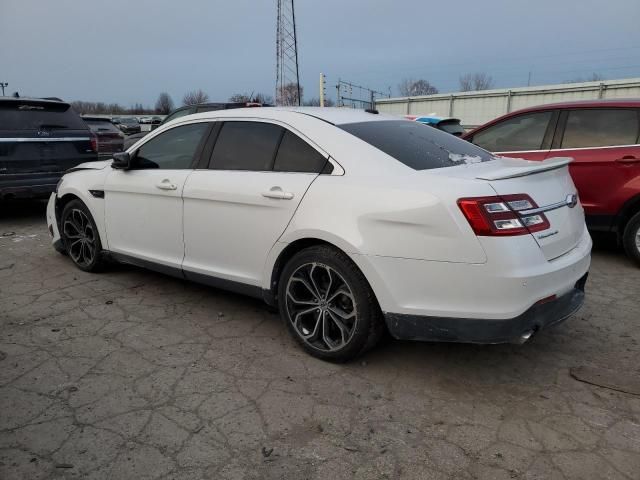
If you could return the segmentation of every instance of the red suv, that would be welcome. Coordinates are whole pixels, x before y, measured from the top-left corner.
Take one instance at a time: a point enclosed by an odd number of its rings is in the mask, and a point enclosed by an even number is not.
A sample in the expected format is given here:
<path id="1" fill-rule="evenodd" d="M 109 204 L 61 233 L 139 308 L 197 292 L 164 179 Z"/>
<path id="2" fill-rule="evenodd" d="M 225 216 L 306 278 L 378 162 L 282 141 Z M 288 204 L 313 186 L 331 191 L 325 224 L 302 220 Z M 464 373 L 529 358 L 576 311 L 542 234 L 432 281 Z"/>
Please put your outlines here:
<path id="1" fill-rule="evenodd" d="M 463 138 L 494 153 L 531 160 L 541 160 L 552 157 L 571 157 L 575 160 L 570 165 L 570 171 L 586 213 L 586 222 L 591 231 L 614 232 L 630 257 L 640 263 L 640 100 L 597 100 L 550 104 L 520 110 L 500 117 L 465 134 Z"/>

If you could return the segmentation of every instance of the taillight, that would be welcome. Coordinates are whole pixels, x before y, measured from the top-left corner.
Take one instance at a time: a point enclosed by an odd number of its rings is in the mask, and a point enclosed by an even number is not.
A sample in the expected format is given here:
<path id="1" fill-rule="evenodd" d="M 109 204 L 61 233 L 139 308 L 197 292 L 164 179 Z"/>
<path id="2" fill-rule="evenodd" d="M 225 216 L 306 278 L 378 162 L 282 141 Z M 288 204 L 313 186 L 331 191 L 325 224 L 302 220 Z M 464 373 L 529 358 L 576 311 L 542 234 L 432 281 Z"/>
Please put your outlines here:
<path id="1" fill-rule="evenodd" d="M 97 136 L 93 133 L 91 133 L 90 140 L 91 149 L 95 152 L 97 153 L 98 151 L 98 141 Z"/>
<path id="2" fill-rule="evenodd" d="M 509 236 L 526 234 L 548 229 L 550 225 L 548 220 L 543 213 L 527 213 L 527 211 L 538 208 L 537 204 L 526 194 L 502 195 L 501 196 L 466 198 L 459 199 L 457 204 L 477 236 Z"/>

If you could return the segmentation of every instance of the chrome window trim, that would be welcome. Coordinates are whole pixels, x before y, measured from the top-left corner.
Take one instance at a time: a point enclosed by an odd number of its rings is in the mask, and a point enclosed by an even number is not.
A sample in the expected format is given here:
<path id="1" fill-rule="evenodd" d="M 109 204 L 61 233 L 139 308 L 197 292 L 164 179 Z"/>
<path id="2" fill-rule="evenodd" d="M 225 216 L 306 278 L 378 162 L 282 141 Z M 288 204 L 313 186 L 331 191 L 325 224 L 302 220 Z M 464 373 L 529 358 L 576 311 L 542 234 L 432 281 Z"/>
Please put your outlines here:
<path id="1" fill-rule="evenodd" d="M 21 137 L 17 138 L 0 138 L 0 143 L 6 143 L 11 142 L 20 143 L 43 142 L 57 142 L 80 141 L 88 141 L 92 138 L 88 137 L 58 137 L 54 138 L 48 137 L 28 138 Z"/>
<path id="2" fill-rule="evenodd" d="M 604 149 L 621 148 L 640 147 L 640 144 L 627 144 L 623 145 L 600 146 L 586 147 L 564 148 L 553 149 L 525 150 L 508 151 L 492 152 L 497 155 L 501 155 L 517 153 L 526 153 L 549 152 L 559 152 L 566 151 L 583 150 Z"/>

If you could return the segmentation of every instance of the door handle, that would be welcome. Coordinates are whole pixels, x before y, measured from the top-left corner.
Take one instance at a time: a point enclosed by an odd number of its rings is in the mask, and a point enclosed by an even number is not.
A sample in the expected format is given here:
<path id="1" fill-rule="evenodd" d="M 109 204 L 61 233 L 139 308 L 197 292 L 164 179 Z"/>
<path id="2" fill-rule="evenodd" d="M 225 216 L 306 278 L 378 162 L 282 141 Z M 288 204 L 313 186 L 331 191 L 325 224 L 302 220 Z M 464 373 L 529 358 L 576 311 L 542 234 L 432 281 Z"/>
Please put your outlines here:
<path id="1" fill-rule="evenodd" d="M 262 193 L 262 196 L 268 198 L 279 199 L 290 200 L 294 198 L 294 194 L 290 192 L 284 192 L 281 187 L 277 186 L 273 186 L 269 191 Z"/>
<path id="2" fill-rule="evenodd" d="M 620 158 L 614 160 L 618 163 L 625 164 L 631 164 L 640 163 L 640 158 L 631 155 L 627 155 Z"/>
<path id="3" fill-rule="evenodd" d="M 157 188 L 163 190 L 175 190 L 177 189 L 177 185 L 173 184 L 169 179 L 165 179 L 160 182 L 160 183 L 155 185 Z"/>

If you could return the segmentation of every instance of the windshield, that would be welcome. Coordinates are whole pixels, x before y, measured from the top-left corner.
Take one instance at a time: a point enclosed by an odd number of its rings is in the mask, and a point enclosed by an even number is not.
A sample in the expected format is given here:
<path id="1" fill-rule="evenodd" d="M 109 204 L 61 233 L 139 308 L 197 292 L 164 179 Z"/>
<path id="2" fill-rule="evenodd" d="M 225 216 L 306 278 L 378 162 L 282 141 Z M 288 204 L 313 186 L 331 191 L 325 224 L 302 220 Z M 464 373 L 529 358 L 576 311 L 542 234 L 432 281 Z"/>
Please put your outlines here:
<path id="1" fill-rule="evenodd" d="M 132 124 L 136 124 L 138 123 L 135 119 L 131 118 L 121 118 L 119 119 L 120 123 Z"/>
<path id="2" fill-rule="evenodd" d="M 493 156 L 488 152 L 472 144 L 446 132 L 433 128 L 429 128 L 421 123 L 403 120 L 387 120 L 383 121 L 374 121 L 337 125 L 342 129 L 386 153 L 407 166 L 416 170 L 422 170 L 455 166 L 461 164 L 482 162 L 492 160 Z"/>

